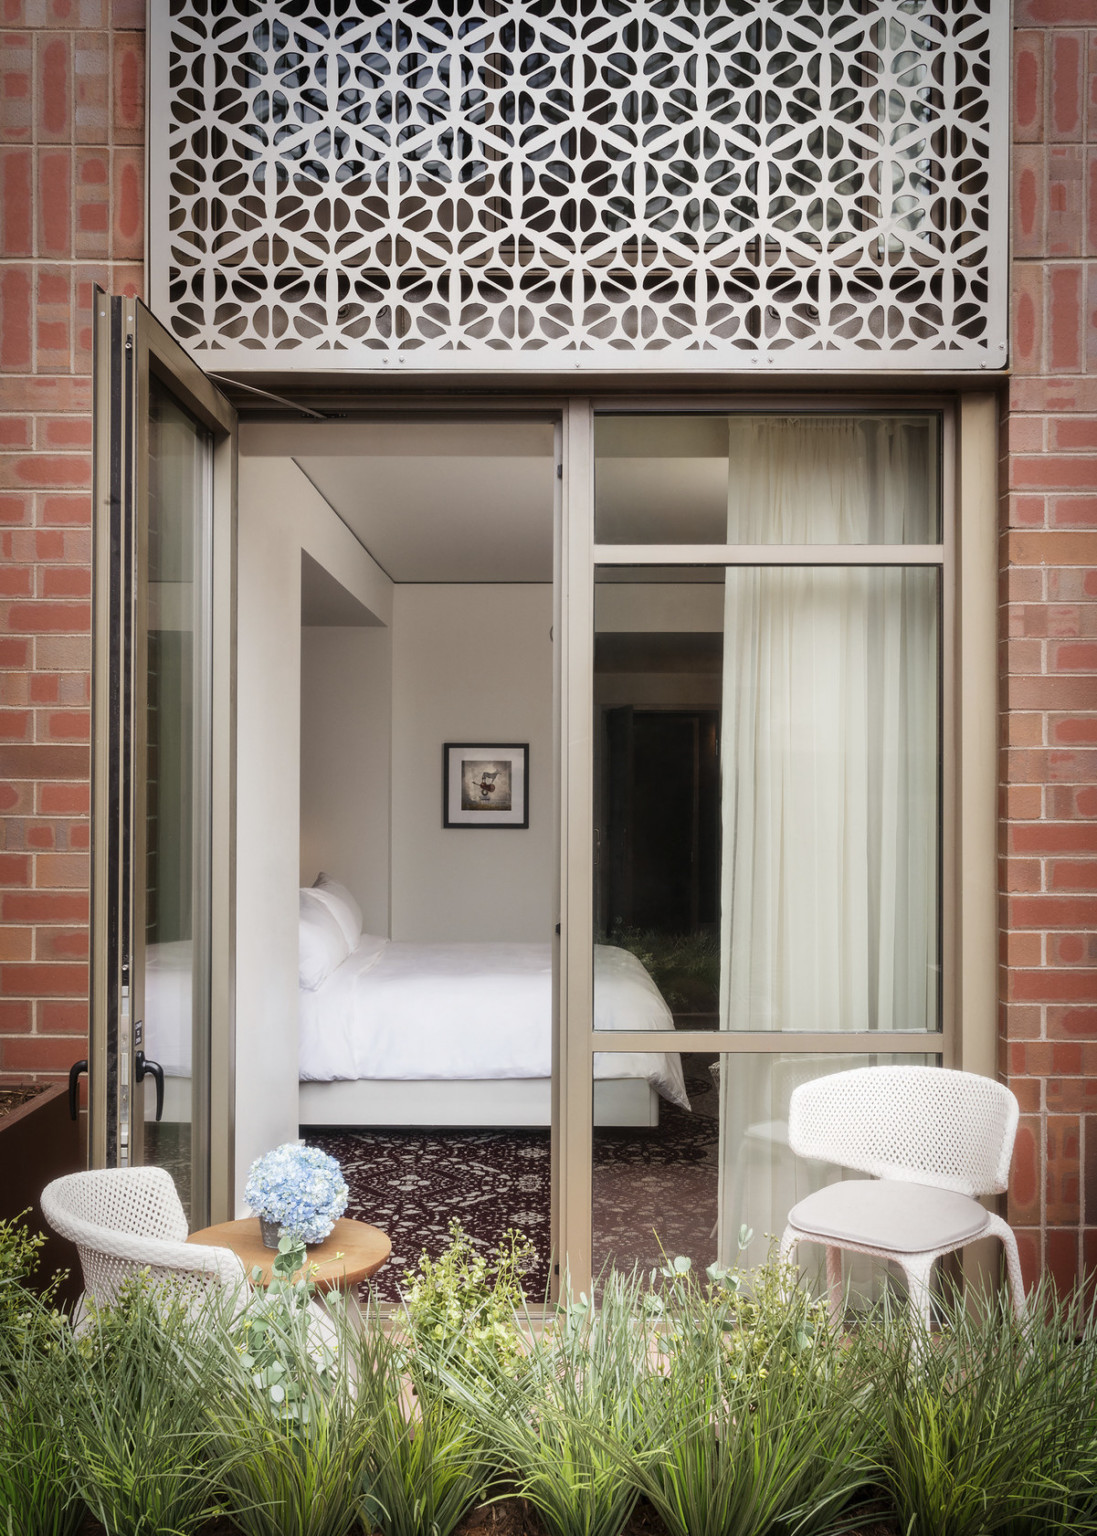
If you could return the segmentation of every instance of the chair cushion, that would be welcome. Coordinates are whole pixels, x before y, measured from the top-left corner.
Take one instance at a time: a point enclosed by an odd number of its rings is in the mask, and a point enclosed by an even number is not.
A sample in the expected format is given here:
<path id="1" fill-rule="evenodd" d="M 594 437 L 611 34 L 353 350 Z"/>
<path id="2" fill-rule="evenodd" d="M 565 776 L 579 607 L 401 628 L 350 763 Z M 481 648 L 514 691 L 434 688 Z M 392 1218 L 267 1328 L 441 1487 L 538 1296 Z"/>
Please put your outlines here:
<path id="1" fill-rule="evenodd" d="M 890 1180 L 845 1180 L 827 1186 L 799 1202 L 789 1214 L 789 1223 L 801 1233 L 840 1245 L 848 1243 L 899 1253 L 917 1253 L 952 1248 L 977 1236 L 990 1220 L 985 1209 L 965 1194 L 910 1182 Z"/>

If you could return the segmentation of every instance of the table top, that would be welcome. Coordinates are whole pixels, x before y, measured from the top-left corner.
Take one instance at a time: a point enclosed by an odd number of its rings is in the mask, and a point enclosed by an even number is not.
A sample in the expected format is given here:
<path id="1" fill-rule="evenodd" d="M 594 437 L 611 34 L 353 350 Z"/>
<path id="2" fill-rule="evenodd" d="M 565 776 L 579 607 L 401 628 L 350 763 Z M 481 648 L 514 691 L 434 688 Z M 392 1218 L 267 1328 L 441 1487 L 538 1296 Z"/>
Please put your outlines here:
<path id="1" fill-rule="evenodd" d="M 308 1277 L 322 1293 L 337 1287 L 348 1289 L 373 1275 L 387 1260 L 391 1251 L 391 1240 L 380 1230 L 367 1223 L 341 1217 L 323 1243 L 307 1246 Z M 270 1283 L 273 1264 L 278 1252 L 263 1245 L 257 1216 L 219 1224 L 191 1233 L 187 1242 L 229 1248 L 240 1257 L 250 1278 L 255 1267 L 261 1270 L 261 1283 Z"/>

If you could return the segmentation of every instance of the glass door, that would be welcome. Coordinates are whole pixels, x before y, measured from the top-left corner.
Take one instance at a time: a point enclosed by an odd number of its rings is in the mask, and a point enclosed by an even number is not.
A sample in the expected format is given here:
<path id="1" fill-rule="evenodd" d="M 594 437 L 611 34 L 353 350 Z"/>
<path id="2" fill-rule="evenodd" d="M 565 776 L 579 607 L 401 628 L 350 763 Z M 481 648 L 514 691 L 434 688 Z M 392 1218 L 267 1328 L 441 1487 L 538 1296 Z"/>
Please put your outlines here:
<path id="1" fill-rule="evenodd" d="M 231 686 L 235 416 L 231 407 L 139 303 L 97 294 L 96 347 L 97 410 L 94 703 L 93 990 L 90 1106 L 93 1166 L 124 1166 L 150 1161 L 170 1169 L 192 1227 L 204 1226 L 228 1202 L 231 1057 L 230 967 Z"/>
<path id="2" fill-rule="evenodd" d="M 948 805 L 951 539 L 945 502 L 951 423 L 943 411 L 829 407 L 819 411 L 585 411 L 579 433 L 589 447 L 586 515 L 573 506 L 569 535 L 586 523 L 585 571 L 571 570 L 573 713 L 588 723 L 568 788 L 569 814 L 587 819 L 589 852 L 573 844 L 569 888 L 574 980 L 568 1001 L 571 1075 L 586 1074 L 582 1100 L 567 1103 L 569 1145 L 590 1147 L 589 1183 L 570 1206 L 569 1255 L 581 1254 L 583 1281 L 607 1264 L 646 1268 L 682 1253 L 696 1265 L 760 1262 L 795 1201 L 841 1170 L 803 1164 L 787 1147 L 788 1097 L 799 1082 L 857 1065 L 945 1062 L 951 1051 Z M 579 951 L 580 920 L 593 939 Z"/>

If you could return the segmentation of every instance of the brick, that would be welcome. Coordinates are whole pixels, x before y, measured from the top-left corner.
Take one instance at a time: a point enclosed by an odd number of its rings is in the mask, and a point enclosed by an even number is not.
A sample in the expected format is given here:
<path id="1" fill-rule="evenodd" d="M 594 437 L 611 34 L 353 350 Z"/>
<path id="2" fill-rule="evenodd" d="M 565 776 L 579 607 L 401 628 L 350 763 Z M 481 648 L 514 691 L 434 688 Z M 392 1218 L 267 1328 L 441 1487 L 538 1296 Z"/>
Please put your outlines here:
<path id="1" fill-rule="evenodd" d="M 0 1033 L 28 1034 L 31 1027 L 31 1005 L 29 1001 L 19 1000 L 0 1000 Z"/>
<path id="2" fill-rule="evenodd" d="M 1084 495 L 1050 496 L 1050 509 L 1048 520 L 1051 527 L 1064 529 L 1077 528 L 1086 528 L 1097 529 L 1097 497 Z"/>
<path id="3" fill-rule="evenodd" d="M 1056 676 L 1050 677 L 1037 675 L 1030 677 L 1009 677 L 1005 691 L 1009 709 L 1019 710 L 1045 708 L 1051 710 L 1088 709 L 1094 706 L 1094 691 L 1092 681 L 1087 677 Z"/>
<path id="4" fill-rule="evenodd" d="M 1049 129 L 1049 138 L 1060 141 L 1079 141 L 1084 131 L 1084 102 L 1083 65 L 1085 53 L 1085 40 L 1082 34 L 1072 32 L 1052 35 L 1049 47 L 1049 99 L 1051 107 Z"/>
<path id="5" fill-rule="evenodd" d="M 72 961 L 83 961 L 87 959 L 89 947 L 89 933 L 86 926 L 77 928 L 38 928 L 35 937 L 37 960 Z"/>
<path id="6" fill-rule="evenodd" d="M 39 712 L 45 715 L 45 728 L 43 732 L 41 720 L 38 726 L 38 739 L 53 741 L 90 740 L 90 711 L 65 711 L 55 710 Z"/>
<path id="7" fill-rule="evenodd" d="M 1080 1277 L 1079 1233 L 1075 1225 L 1065 1228 L 1047 1229 L 1044 1244 L 1044 1265 L 1057 1292 L 1065 1299 L 1073 1293 Z M 1072 1218 L 1066 1218 L 1072 1222 L 1077 1220 L 1077 1208 Z"/>
<path id="8" fill-rule="evenodd" d="M 37 133 L 39 142 L 65 143 L 71 141 L 73 128 L 72 109 L 72 52 L 70 34 L 40 35 L 37 41 L 37 102 L 38 106 Z"/>
<path id="9" fill-rule="evenodd" d="M 1043 146 L 1018 145 L 1015 149 L 1013 159 L 1013 203 L 1015 216 L 1013 223 L 1014 253 L 1016 257 L 1035 257 L 1045 255 L 1047 248 L 1047 158 Z"/>
<path id="10" fill-rule="evenodd" d="M 1080 965 L 1097 966 L 1097 934 L 1074 932 L 1048 936 L 1048 963 L 1058 966 L 1073 966 Z"/>
<path id="11" fill-rule="evenodd" d="M 1043 1183 L 1042 1164 L 1042 1138 L 1040 1120 L 1033 1118 L 1022 1118 L 1018 1124 L 1009 1184 L 1009 1205 L 1010 1219 L 1021 1224 L 1040 1220 L 1041 1188 Z"/>
<path id="12" fill-rule="evenodd" d="M 75 1001 L 56 999 L 43 999 L 36 1004 L 36 1019 L 38 1030 L 47 1034 L 86 1035 L 89 1027 L 89 1010 L 86 1000 Z"/>
<path id="13" fill-rule="evenodd" d="M 75 139 L 81 143 L 108 143 L 110 128 L 109 98 L 110 92 L 110 70 L 109 43 L 106 33 L 85 32 L 76 39 Z"/>
<path id="14" fill-rule="evenodd" d="M 1008 905 L 1008 922 L 1013 927 L 1046 930 L 1065 928 L 1097 927 L 1097 896 L 1020 895 L 1012 898 Z"/>
<path id="15" fill-rule="evenodd" d="M 29 271 L 20 267 L 8 267 L 0 271 L 0 368 L 7 370 L 20 370 L 30 367 L 32 360 L 32 286 Z"/>
<path id="16" fill-rule="evenodd" d="M 1085 204 L 1085 153 L 1080 145 L 1054 147 L 1048 156 L 1045 216 L 1045 249 L 1052 257 L 1082 256 L 1084 226 L 1079 214 Z"/>
<path id="17" fill-rule="evenodd" d="M 39 417 L 36 422 L 36 446 L 41 449 L 90 449 L 92 445 L 92 423 L 89 415 L 68 413 L 64 415 Z"/>
<path id="18" fill-rule="evenodd" d="M 60 816 L 87 816 L 90 812 L 90 786 L 86 784 L 47 783 L 37 786 L 37 809 L 40 814 Z M 85 680 L 85 690 L 89 680 Z"/>
<path id="19" fill-rule="evenodd" d="M 89 881 L 90 867 L 88 855 L 80 853 L 44 853 L 36 856 L 35 863 L 36 882 L 40 888 L 68 888 L 87 889 Z"/>
<path id="20" fill-rule="evenodd" d="M 1097 489 L 1097 466 L 1089 458 L 1076 455 L 1063 456 L 1048 454 L 1035 456 L 1017 456 L 1011 460 L 1010 482 L 1013 489 L 1037 488 L 1051 490 L 1060 489 L 1091 491 Z"/>
<path id="21" fill-rule="evenodd" d="M 117 259 L 133 259 L 142 257 L 144 244 L 143 221 L 143 151 L 136 149 L 117 149 L 113 155 L 114 169 L 112 202 L 114 214 L 111 253 Z"/>
<path id="22" fill-rule="evenodd" d="M 91 573 L 88 567 L 45 567 L 41 569 L 40 597 L 88 597 L 91 592 Z"/>
<path id="23" fill-rule="evenodd" d="M 1097 859 L 1069 860 L 1059 859 L 1053 861 L 1049 867 L 1048 887 L 1052 890 L 1073 890 L 1080 891 L 1097 890 Z"/>
<path id="24" fill-rule="evenodd" d="M 1054 1040 L 1097 1040 L 1097 1008 L 1071 1008 L 1071 1006 L 1051 1006 L 1048 1010 L 1048 1035 Z"/>
<path id="25" fill-rule="evenodd" d="M 89 769 L 88 749 L 84 746 L 53 743 L 19 744 L 2 743 L 0 747 L 0 774 L 13 778 L 74 780 L 85 777 Z"/>
<path id="26" fill-rule="evenodd" d="M 74 1041 L 80 1037 L 59 1036 L 48 1038 L 35 1036 L 26 1038 L 10 1037 L 0 1040 L 0 1070 L 9 1073 L 66 1073 L 74 1060 L 81 1054 Z"/>
<path id="27" fill-rule="evenodd" d="M 1011 295 L 1011 359 L 1016 369 L 1037 374 L 1043 373 L 1045 344 L 1044 331 L 1044 309 L 1045 301 L 1041 268 L 1028 263 L 1015 263 L 1012 268 Z"/>
<path id="28" fill-rule="evenodd" d="M 1009 974 L 1007 994 L 1010 1000 L 1023 1002 L 1087 1003 L 1097 1002 L 1097 970 L 1087 969 L 1055 970 L 1048 968 L 1030 970 L 1014 969 Z"/>
<path id="29" fill-rule="evenodd" d="M 0 254 L 8 258 L 31 255 L 33 250 L 32 163 L 30 149 L 15 147 L 0 148 Z"/>
<path id="30" fill-rule="evenodd" d="M 11 887 L 17 886 L 26 887 L 30 884 L 31 874 L 31 859 L 22 853 L 0 853 L 0 886 Z M 0 752 L 0 758 L 4 753 Z"/>
<path id="31" fill-rule="evenodd" d="M 1086 819 L 1097 816 L 1097 786 L 1087 785 L 1058 785 L 1049 787 L 1048 794 L 1049 799 L 1048 814 L 1058 819 Z"/>
<path id="32" fill-rule="evenodd" d="M 0 892 L 0 918 L 6 922 L 24 922 L 44 924 L 67 924 L 86 923 L 89 918 L 89 895 L 82 891 L 56 891 L 38 890 L 10 891 Z"/>
<path id="33" fill-rule="evenodd" d="M 39 505 L 39 520 L 42 524 L 57 526 L 86 525 L 90 523 L 91 513 L 90 496 L 75 494 L 73 495 L 42 495 Z"/>
<path id="34" fill-rule="evenodd" d="M 46 258 L 68 258 L 73 254 L 72 231 L 73 184 L 72 171 L 72 153 L 66 149 L 53 149 L 39 153 L 38 160 L 38 198 L 37 253 Z"/>
<path id="35" fill-rule="evenodd" d="M 1082 566 L 1097 567 L 1097 532 L 1018 532 L 1010 533 L 1007 540 L 1007 554 L 1011 563 L 1023 565 Z M 1077 460 L 1070 458 L 1058 458 L 1050 462 L 1068 469 L 1072 463 L 1077 467 Z M 1092 590 L 1077 595 L 1097 596 L 1097 581 Z M 1086 572 L 1087 581 L 1092 572 Z"/>
<path id="36" fill-rule="evenodd" d="M 1015 141 L 1022 143 L 1040 143 L 1044 136 L 1044 68 L 1045 34 L 1041 31 L 1027 31 L 1017 30 L 1014 34 L 1014 72 L 1013 127 Z"/>
<path id="37" fill-rule="evenodd" d="M 145 82 L 145 50 L 143 37 L 114 34 L 112 38 L 112 61 L 113 83 L 112 101 L 113 121 L 112 141 L 116 144 L 128 143 L 143 144 L 145 126 L 144 102 Z"/>
<path id="38" fill-rule="evenodd" d="M 15 632 L 38 632 L 51 631 L 67 633 L 90 630 L 90 606 L 87 602 L 67 601 L 15 601 L 0 604 L 0 627 Z"/>
<path id="39" fill-rule="evenodd" d="M 1018 825 L 1009 829 L 1009 850 L 1022 855 L 1040 853 L 1097 853 L 1097 823 L 1090 824 L 1073 822 L 1059 823 L 1045 821 Z"/>
<path id="40" fill-rule="evenodd" d="M 1066 1224 L 1078 1221 L 1080 1205 L 1080 1161 L 1081 1141 L 1079 1116 L 1075 1115 L 1048 1115 L 1045 1124 L 1046 1151 L 1045 1172 L 1045 1218 L 1048 1223 Z"/>

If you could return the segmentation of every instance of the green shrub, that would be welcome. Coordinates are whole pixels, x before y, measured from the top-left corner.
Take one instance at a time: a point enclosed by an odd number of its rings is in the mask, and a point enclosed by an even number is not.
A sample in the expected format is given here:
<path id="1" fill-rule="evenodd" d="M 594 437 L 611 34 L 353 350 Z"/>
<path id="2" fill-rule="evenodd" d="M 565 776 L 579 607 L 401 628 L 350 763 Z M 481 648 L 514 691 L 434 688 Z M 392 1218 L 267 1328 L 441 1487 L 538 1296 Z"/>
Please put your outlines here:
<path id="1" fill-rule="evenodd" d="M 44 1290 L 32 1291 L 28 1285 L 40 1268 L 40 1253 L 46 1238 L 40 1233 L 31 1233 L 24 1221 L 30 1213 L 29 1208 L 15 1217 L 0 1223 L 0 1332 L 21 1328 L 32 1319 L 35 1325 L 49 1324 L 53 1302 L 58 1288 L 64 1278 L 64 1273 L 55 1274 Z"/>
<path id="2" fill-rule="evenodd" d="M 1094 1473 L 1097 1469 L 1097 1350 L 1093 1322 L 1086 1322 L 1077 1299 L 1063 1306 L 1041 1289 L 1031 1299 L 1027 1320 L 1018 1325 L 1005 1297 L 949 1303 L 939 1335 L 931 1333 L 917 1320 L 884 1312 L 866 1327 L 877 1357 L 880 1446 L 878 1468 L 905 1536 L 980 1536 L 1097 1529 Z"/>
<path id="3" fill-rule="evenodd" d="M 456 1218 L 449 1224 L 450 1244 L 437 1261 L 422 1254 L 417 1272 L 405 1273 L 404 1303 L 410 1335 L 426 1357 L 440 1352 L 451 1371 L 459 1366 L 473 1372 L 497 1366 L 519 1370 L 525 1352 L 516 1317 L 525 1300 L 520 1278 L 530 1268 L 534 1245 L 517 1231 L 509 1231 L 490 1256 L 478 1251 Z"/>
<path id="4" fill-rule="evenodd" d="M 211 1415 L 215 1429 L 214 1454 L 224 1506 L 243 1536 L 344 1536 L 357 1526 L 364 1461 L 364 1417 L 357 1410 L 348 1362 L 354 1349 L 349 1310 L 313 1308 L 313 1289 L 302 1266 L 305 1256 L 303 1245 L 283 1237 L 271 1286 L 256 1290 L 224 1331 L 221 1393 Z"/>
<path id="5" fill-rule="evenodd" d="M 6 1536 L 75 1536 L 84 1519 L 84 1504 L 74 1486 L 62 1437 L 62 1420 L 68 1404 L 75 1353 L 68 1325 L 58 1326 L 58 1315 L 36 1298 L 28 1296 L 20 1309 L 21 1327 L 0 1329 L 0 1531 Z"/>
<path id="6" fill-rule="evenodd" d="M 539 1336 L 532 1327 L 523 1371 L 515 1375 L 497 1361 L 471 1390 L 460 1378 L 449 1381 L 450 1390 L 464 1401 L 468 1412 L 477 1418 L 514 1489 L 534 1506 L 549 1536 L 618 1536 L 636 1505 L 639 1490 L 628 1472 L 640 1445 L 639 1387 L 646 1373 L 651 1349 L 650 1327 L 638 1300 L 638 1280 L 613 1274 L 606 1277 L 597 1309 L 585 1296 L 568 1300 Z"/>
<path id="7" fill-rule="evenodd" d="M 861 1366 L 859 1353 L 842 1348 L 822 1309 L 804 1292 L 793 1269 L 771 1265 L 753 1273 L 750 1287 L 739 1277 L 713 1269 L 707 1287 L 695 1280 L 683 1261 L 678 1261 L 648 1303 L 660 1320 L 666 1372 L 651 1371 L 640 1385 L 643 1449 L 635 1461 L 635 1480 L 673 1536 L 762 1536 L 766 1533 L 810 1533 L 850 1527 L 851 1512 L 869 1487 L 873 1443 L 872 1390 Z"/>
<path id="8" fill-rule="evenodd" d="M 62 1442 L 70 1474 L 88 1508 L 113 1536 L 191 1536 L 197 1526 L 218 1512 L 211 1406 L 223 1392 L 225 1304 L 218 1295 L 201 1302 L 144 1276 L 124 1286 L 115 1304 L 92 1313 L 90 1324 L 68 1352 L 74 1366 L 68 1373 L 68 1398 L 62 1409 Z"/>
<path id="9" fill-rule="evenodd" d="M 429 1362 L 407 1347 L 407 1341 L 385 1331 L 376 1316 L 369 1317 L 356 1337 L 353 1357 L 358 1407 L 363 1422 L 365 1451 L 361 1508 L 366 1528 L 379 1527 L 388 1536 L 447 1536 L 482 1495 L 487 1475 L 485 1438 L 476 1421 L 445 1388 L 438 1375 L 439 1351 L 433 1351 Z"/>

